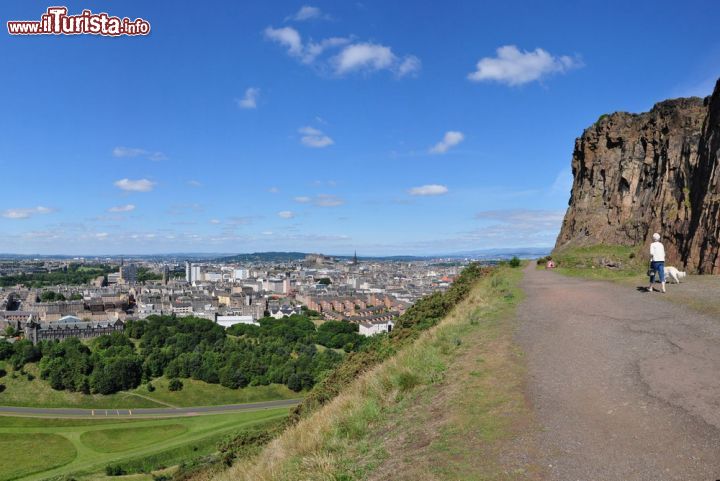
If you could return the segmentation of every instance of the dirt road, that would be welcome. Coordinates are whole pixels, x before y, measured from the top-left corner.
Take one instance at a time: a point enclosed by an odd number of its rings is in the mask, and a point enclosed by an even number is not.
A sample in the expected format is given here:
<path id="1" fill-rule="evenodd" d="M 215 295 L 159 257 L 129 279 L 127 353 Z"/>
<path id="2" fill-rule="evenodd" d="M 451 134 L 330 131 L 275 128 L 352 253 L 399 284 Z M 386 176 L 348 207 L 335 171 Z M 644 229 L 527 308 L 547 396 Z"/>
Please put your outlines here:
<path id="1" fill-rule="evenodd" d="M 561 481 L 720 480 L 720 320 L 662 299 L 673 294 L 673 286 L 669 286 L 667 294 L 647 293 L 614 284 L 569 278 L 552 272 L 538 271 L 530 265 L 522 285 L 527 295 L 518 312 L 520 319 L 517 341 L 526 353 L 528 369 L 528 395 L 541 429 L 536 441 L 541 454 L 533 454 L 545 468 L 548 479 Z"/>

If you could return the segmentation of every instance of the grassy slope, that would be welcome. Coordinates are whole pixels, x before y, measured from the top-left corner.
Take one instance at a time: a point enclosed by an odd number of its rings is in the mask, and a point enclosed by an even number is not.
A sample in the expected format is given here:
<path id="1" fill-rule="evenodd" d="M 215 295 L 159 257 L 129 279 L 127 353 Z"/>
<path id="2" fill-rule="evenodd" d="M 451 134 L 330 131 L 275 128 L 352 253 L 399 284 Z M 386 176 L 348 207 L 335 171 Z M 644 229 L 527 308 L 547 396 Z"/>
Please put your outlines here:
<path id="1" fill-rule="evenodd" d="M 134 390 L 110 395 L 87 395 L 65 391 L 57 391 L 52 389 L 47 382 L 40 379 L 37 366 L 30 363 L 23 368 L 27 372 L 35 375 L 35 379 L 31 381 L 19 374 L 13 379 L 10 373 L 0 380 L 7 387 L 0 395 L 0 405 L 9 406 L 44 407 L 52 408 L 67 407 L 103 409 L 134 408 L 153 408 L 169 406 L 184 407 L 211 405 L 236 404 L 281 399 L 300 398 L 302 394 L 295 393 L 283 385 L 257 386 L 234 390 L 225 387 L 191 379 L 183 380 L 184 387 L 182 391 L 170 392 L 167 388 L 168 381 L 162 377 L 151 382 L 157 389 L 152 393 L 148 391 L 145 384 Z"/>
<path id="2" fill-rule="evenodd" d="M 86 420 L 56 420 L 47 424 L 35 419 L 0 418 L 0 439 L 5 439 L 11 435 L 30 435 L 34 437 L 47 434 L 57 436 L 63 440 L 51 449 L 67 447 L 67 441 L 77 454 L 59 468 L 51 459 L 39 462 L 35 456 L 38 447 L 37 443 L 33 443 L 33 449 L 25 451 L 16 458 L 0 456 L 0 480 L 10 479 L 18 463 L 28 459 L 35 473 L 20 479 L 29 480 L 47 479 L 71 473 L 75 474 L 91 473 L 103 470 L 109 464 L 119 464 L 132 468 L 152 469 L 160 464 L 169 465 L 176 464 L 195 456 L 213 452 L 219 439 L 229 433 L 250 425 L 272 419 L 277 419 L 287 415 L 288 408 L 275 409 L 229 414 L 147 420 L 129 422 L 90 422 Z M 134 430 L 134 435 L 129 435 L 128 428 Z M 114 452 L 107 452 L 109 443 Z"/>
<path id="3" fill-rule="evenodd" d="M 644 254 L 641 247 L 606 245 L 599 245 L 595 246 L 566 248 L 553 252 L 552 257 L 557 265 L 557 271 L 566 275 L 591 279 L 624 280 L 632 281 L 644 276 L 648 266 L 648 256 Z M 602 266 L 608 262 L 618 263 L 620 267 L 610 268 Z"/>
<path id="4" fill-rule="evenodd" d="M 0 451 L 3 455 L 0 459 L 0 480 L 17 478 L 35 472 L 38 465 L 52 467 L 61 466 L 70 462 L 76 457 L 76 450 L 72 443 L 65 438 L 57 434 L 19 433 L 3 433 L 0 437 Z M 29 457 L 28 453 L 35 453 Z"/>
<path id="5" fill-rule="evenodd" d="M 363 375 L 331 402 L 286 431 L 254 459 L 237 464 L 214 478 L 218 481 L 322 480 L 385 479 L 383 473 L 389 473 L 389 479 L 475 479 L 494 476 L 498 468 L 496 449 L 530 423 L 522 388 L 523 371 L 521 358 L 512 345 L 512 312 L 521 295 L 517 287 L 522 271 L 503 268 L 491 277 L 482 279 L 467 298 L 436 327 L 422 334 L 418 340 L 387 361 Z M 478 449 L 485 451 L 478 463 Z"/>

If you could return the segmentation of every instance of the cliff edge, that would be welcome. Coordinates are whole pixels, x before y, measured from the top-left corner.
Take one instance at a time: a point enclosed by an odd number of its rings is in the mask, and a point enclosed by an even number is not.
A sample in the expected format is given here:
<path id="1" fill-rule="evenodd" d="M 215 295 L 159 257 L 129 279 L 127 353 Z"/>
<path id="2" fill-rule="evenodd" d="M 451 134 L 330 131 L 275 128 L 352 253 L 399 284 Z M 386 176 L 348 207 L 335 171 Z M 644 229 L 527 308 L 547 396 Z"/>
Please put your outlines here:
<path id="1" fill-rule="evenodd" d="M 576 140 L 572 159 L 573 185 L 568 207 L 556 244 L 555 249 L 603 244 L 610 245 L 640 245 L 649 243 L 653 232 L 661 232 L 670 263 L 701 273 L 720 273 L 720 204 L 718 156 L 720 149 L 720 79 L 712 95 L 704 99 L 696 97 L 669 100 L 658 103 L 649 112 L 638 114 L 619 112 L 602 116 Z"/>

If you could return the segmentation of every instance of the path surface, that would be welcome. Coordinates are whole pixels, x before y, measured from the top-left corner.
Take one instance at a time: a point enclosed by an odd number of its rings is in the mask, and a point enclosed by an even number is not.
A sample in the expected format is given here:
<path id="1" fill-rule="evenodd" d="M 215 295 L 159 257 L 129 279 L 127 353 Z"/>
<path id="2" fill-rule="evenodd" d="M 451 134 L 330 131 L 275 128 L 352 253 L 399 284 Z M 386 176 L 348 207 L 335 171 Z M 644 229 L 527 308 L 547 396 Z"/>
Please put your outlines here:
<path id="1" fill-rule="evenodd" d="M 672 296 L 672 286 L 668 286 L 668 294 L 646 293 L 614 284 L 570 278 L 552 272 L 538 271 L 531 265 L 523 282 L 527 297 L 518 310 L 520 321 L 517 340 L 526 353 L 528 368 L 528 395 L 541 429 L 536 440 L 540 454 L 533 454 L 546 469 L 546 479 L 559 481 L 720 480 L 720 320 L 663 300 L 662 296 Z"/>
<path id="2" fill-rule="evenodd" d="M 34 416 L 51 417 L 63 417 L 67 416 L 96 418 L 142 416 L 146 417 L 161 416 L 176 416 L 189 415 L 212 414 L 276 408 L 280 407 L 293 406 L 299 403 L 300 399 L 292 399 L 288 400 L 281 400 L 251 403 L 213 406 L 170 408 L 110 409 L 45 408 L 13 407 L 0 406 L 0 415 Z"/>

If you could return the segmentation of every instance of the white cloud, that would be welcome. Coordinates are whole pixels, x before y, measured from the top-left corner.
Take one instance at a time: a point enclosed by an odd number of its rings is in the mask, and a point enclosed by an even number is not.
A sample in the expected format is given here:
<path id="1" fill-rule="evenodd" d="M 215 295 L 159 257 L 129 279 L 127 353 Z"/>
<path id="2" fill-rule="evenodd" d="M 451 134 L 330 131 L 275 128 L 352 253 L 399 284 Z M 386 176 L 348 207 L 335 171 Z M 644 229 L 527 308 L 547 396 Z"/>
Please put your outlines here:
<path id="1" fill-rule="evenodd" d="M 114 157 L 121 158 L 128 158 L 143 157 L 149 160 L 158 161 L 167 160 L 168 157 L 163 153 L 158 151 L 154 152 L 149 151 L 145 149 L 137 148 L 131 148 L 119 146 L 113 149 L 112 153 Z"/>
<path id="2" fill-rule="evenodd" d="M 298 129 L 298 133 L 302 134 L 301 143 L 306 146 L 316 148 L 323 148 L 331 145 L 335 142 L 330 137 L 326 135 L 321 131 L 309 126 Z"/>
<path id="3" fill-rule="evenodd" d="M 192 187 L 202 187 L 203 185 L 202 183 L 196 180 L 189 180 L 188 182 L 187 180 L 187 185 L 191 186 Z"/>
<path id="4" fill-rule="evenodd" d="M 334 59 L 336 73 L 342 74 L 358 70 L 378 70 L 390 67 L 396 60 L 396 57 L 392 52 L 391 48 L 382 45 L 367 43 L 360 43 L 347 46 Z"/>
<path id="5" fill-rule="evenodd" d="M 47 214 L 54 212 L 54 209 L 42 206 L 35 206 L 37 207 L 28 208 L 8 209 L 2 212 L 2 216 L 9 219 L 26 219 L 32 217 L 33 215 L 40 214 L 40 215 Z"/>
<path id="6" fill-rule="evenodd" d="M 287 48 L 290 55 L 299 56 L 302 54 L 303 48 L 301 37 L 298 31 L 291 27 L 287 27 L 277 28 L 267 27 L 264 32 L 266 38 L 275 42 Z"/>
<path id="7" fill-rule="evenodd" d="M 407 75 L 415 75 L 421 68 L 421 62 L 419 58 L 413 55 L 408 55 L 401 61 L 397 68 L 397 77 L 403 77 Z"/>
<path id="8" fill-rule="evenodd" d="M 447 152 L 450 148 L 455 146 L 464 140 L 464 133 L 457 131 L 447 131 L 444 136 L 442 141 L 439 142 L 434 146 L 430 149 L 430 153 L 436 154 L 441 153 Z"/>
<path id="9" fill-rule="evenodd" d="M 316 206 L 325 207 L 330 207 L 339 206 L 344 204 L 344 200 L 337 196 L 333 195 L 323 194 L 318 194 L 313 201 Z"/>
<path id="10" fill-rule="evenodd" d="M 291 219 L 295 217 L 295 215 L 292 211 L 284 210 L 286 211 L 281 211 L 277 213 L 278 216 L 284 219 Z"/>
<path id="11" fill-rule="evenodd" d="M 216 225 L 221 223 L 222 222 L 218 219 L 211 219 L 209 222 Z"/>
<path id="12" fill-rule="evenodd" d="M 297 22 L 304 21 L 320 19 L 328 19 L 332 18 L 327 14 L 323 14 L 320 8 L 308 5 L 304 5 L 294 14 L 285 18 L 286 21 L 290 20 L 299 21 Z"/>
<path id="13" fill-rule="evenodd" d="M 558 227 L 562 221 L 565 213 L 560 211 L 525 209 L 510 209 L 508 210 L 488 210 L 479 212 L 475 215 L 475 219 L 499 221 L 505 223 L 520 224 L 524 225 L 531 224 L 537 226 L 554 227 Z"/>
<path id="14" fill-rule="evenodd" d="M 417 196 L 433 196 L 446 194 L 448 192 L 448 188 L 446 186 L 437 184 L 429 184 L 421 186 L 412 188 L 408 191 L 410 195 Z"/>
<path id="15" fill-rule="evenodd" d="M 343 37 L 331 37 L 318 42 L 314 42 L 310 41 L 305 47 L 301 59 L 303 63 L 308 64 L 312 63 L 327 50 L 344 45 L 350 42 L 350 39 Z"/>
<path id="16" fill-rule="evenodd" d="M 156 183 L 146 179 L 131 180 L 126 178 L 114 182 L 114 185 L 119 188 L 126 191 L 141 192 L 147 192 L 152 191 L 156 184 Z"/>
<path id="17" fill-rule="evenodd" d="M 311 198 L 307 196 L 297 196 L 294 198 L 295 202 L 302 203 L 309 203 L 311 202 Z"/>
<path id="18" fill-rule="evenodd" d="M 251 87 L 246 89 L 244 97 L 241 99 L 236 99 L 236 102 L 240 108 L 247 109 L 253 109 L 257 108 L 257 101 L 259 97 L 260 93 L 260 89 L 255 87 Z"/>
<path id="19" fill-rule="evenodd" d="M 497 48 L 497 57 L 484 57 L 477 62 L 477 70 L 468 74 L 468 79 L 472 81 L 494 81 L 512 86 L 520 85 L 537 80 L 549 75 L 566 72 L 571 69 L 581 67 L 582 63 L 579 59 L 568 56 L 554 56 L 545 50 L 538 48 L 533 51 L 521 51 L 514 45 L 508 45 Z"/>
<path id="20" fill-rule="evenodd" d="M 317 65 L 320 72 L 331 72 L 339 76 L 353 72 L 385 70 L 393 71 L 398 78 L 415 75 L 421 69 L 421 62 L 419 58 L 413 55 L 407 55 L 401 58 L 394 53 L 390 47 L 384 45 L 368 42 L 361 42 L 351 43 L 354 39 L 347 37 L 332 37 L 317 41 L 309 40 L 304 43 L 300 33 L 292 27 L 285 27 L 279 28 L 267 27 L 264 31 L 265 38 L 281 45 L 286 48 L 289 55 L 298 59 L 303 63 L 309 65 Z M 331 57 L 327 55 L 323 56 L 327 51 L 344 47 L 339 53 Z"/>
<path id="21" fill-rule="evenodd" d="M 127 204 L 125 205 L 115 206 L 108 209 L 108 212 L 130 212 L 134 210 L 135 210 L 136 206 L 133 204 Z"/>

